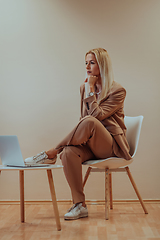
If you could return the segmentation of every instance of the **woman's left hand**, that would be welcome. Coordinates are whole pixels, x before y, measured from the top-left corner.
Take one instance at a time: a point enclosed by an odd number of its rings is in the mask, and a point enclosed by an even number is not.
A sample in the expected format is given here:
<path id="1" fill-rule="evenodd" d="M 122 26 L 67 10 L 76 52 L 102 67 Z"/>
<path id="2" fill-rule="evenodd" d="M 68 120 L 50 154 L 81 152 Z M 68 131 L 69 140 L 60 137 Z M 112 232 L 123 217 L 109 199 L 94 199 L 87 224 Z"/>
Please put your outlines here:
<path id="1" fill-rule="evenodd" d="M 95 85 L 97 80 L 98 80 L 98 77 L 96 76 L 88 76 L 88 83 L 90 86 L 94 86 Z"/>

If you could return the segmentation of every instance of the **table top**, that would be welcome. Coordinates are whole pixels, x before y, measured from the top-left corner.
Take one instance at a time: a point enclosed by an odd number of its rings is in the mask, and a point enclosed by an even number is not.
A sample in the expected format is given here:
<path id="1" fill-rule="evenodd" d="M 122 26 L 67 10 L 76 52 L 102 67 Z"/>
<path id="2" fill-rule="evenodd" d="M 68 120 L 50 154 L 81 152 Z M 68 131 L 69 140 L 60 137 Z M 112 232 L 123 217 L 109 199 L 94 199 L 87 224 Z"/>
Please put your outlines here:
<path id="1" fill-rule="evenodd" d="M 0 171 L 5 170 L 43 170 L 56 169 L 60 169 L 64 167 L 61 165 L 49 164 L 46 166 L 47 165 L 38 167 L 35 166 L 33 167 L 27 166 L 29 167 L 21 167 L 15 166 L 17 167 L 12 167 L 1 165 L 0 166 Z"/>

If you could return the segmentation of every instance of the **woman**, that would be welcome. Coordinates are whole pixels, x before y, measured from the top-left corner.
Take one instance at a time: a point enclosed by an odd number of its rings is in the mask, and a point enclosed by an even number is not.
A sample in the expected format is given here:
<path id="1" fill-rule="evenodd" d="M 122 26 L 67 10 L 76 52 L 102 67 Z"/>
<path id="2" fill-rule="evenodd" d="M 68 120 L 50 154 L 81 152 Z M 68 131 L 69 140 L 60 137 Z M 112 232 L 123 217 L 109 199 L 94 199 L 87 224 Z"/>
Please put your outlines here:
<path id="1" fill-rule="evenodd" d="M 102 159 L 114 156 L 126 158 L 126 160 L 132 159 L 129 153 L 129 146 L 127 142 L 125 132 L 126 132 L 126 128 L 124 124 L 124 110 L 123 110 L 126 93 L 125 89 L 119 84 L 114 81 L 111 61 L 107 51 L 101 48 L 93 49 L 86 53 L 85 58 L 86 63 L 87 77 L 84 84 L 80 87 L 81 99 L 81 117 L 78 124 L 56 147 L 25 160 L 26 164 L 35 163 L 55 163 L 56 156 L 61 152 L 60 158 L 64 167 L 64 172 L 69 185 L 70 186 L 74 205 L 64 216 L 65 219 L 76 219 L 88 216 L 88 211 L 85 202 L 85 197 L 82 184 L 82 163 L 87 160 L 92 159 Z"/>

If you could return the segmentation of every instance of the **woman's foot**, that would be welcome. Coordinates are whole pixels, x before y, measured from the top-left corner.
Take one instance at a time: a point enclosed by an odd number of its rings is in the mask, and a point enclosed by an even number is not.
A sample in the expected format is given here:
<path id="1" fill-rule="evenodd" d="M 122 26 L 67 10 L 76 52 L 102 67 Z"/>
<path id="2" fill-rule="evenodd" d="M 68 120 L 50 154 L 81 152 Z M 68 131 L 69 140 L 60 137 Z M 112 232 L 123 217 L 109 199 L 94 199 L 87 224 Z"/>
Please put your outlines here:
<path id="1" fill-rule="evenodd" d="M 56 155 L 57 157 L 57 153 L 58 153 L 56 149 L 53 148 L 51 149 L 47 151 L 46 150 L 46 154 L 47 154 L 49 159 L 55 158 Z"/>
<path id="2" fill-rule="evenodd" d="M 77 203 L 73 205 L 64 216 L 64 219 L 67 220 L 75 220 L 81 218 L 88 217 L 88 210 L 86 205 L 82 203 Z"/>
<path id="3" fill-rule="evenodd" d="M 26 165 L 35 164 L 55 164 L 57 157 L 57 155 L 56 155 L 52 158 L 51 159 L 45 151 L 44 151 L 40 153 L 35 156 L 31 157 L 25 159 L 24 161 Z"/>

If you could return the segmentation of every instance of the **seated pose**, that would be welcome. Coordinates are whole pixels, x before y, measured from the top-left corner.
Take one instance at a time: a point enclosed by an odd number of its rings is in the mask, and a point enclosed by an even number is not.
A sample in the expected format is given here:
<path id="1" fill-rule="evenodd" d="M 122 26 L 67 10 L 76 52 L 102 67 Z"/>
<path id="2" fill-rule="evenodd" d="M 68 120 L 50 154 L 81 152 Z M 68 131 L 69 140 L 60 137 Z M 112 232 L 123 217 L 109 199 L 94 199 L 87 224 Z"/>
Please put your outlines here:
<path id="1" fill-rule="evenodd" d="M 82 163 L 87 160 L 92 159 L 104 159 L 110 157 L 117 157 L 124 158 L 127 160 L 131 159 L 129 152 L 129 146 L 126 139 L 126 128 L 124 122 L 124 101 L 126 94 L 126 90 L 121 85 L 114 81 L 111 61 L 107 51 L 101 48 L 93 49 L 86 53 L 85 58 L 87 77 L 84 84 L 82 84 L 80 88 L 81 100 L 81 116 L 80 120 L 76 126 L 56 147 L 32 157 L 26 159 L 25 164 L 42 163 L 55 163 L 57 154 L 61 153 L 59 158 L 61 158 L 65 175 L 71 190 L 72 198 L 74 204 L 64 216 L 65 220 L 82 218 L 88 216 L 88 211 L 85 202 L 85 196 L 83 191 L 82 178 Z"/>

